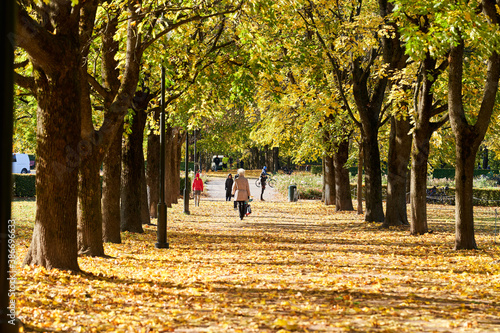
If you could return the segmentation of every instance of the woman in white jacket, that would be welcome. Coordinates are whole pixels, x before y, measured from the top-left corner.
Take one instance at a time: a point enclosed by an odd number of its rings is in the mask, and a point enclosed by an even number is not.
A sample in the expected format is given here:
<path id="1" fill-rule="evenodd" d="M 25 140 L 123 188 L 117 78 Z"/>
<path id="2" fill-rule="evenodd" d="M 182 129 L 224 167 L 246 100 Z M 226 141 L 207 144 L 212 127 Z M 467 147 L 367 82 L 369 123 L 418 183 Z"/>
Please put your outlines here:
<path id="1" fill-rule="evenodd" d="M 235 179 L 233 184 L 232 193 L 238 206 L 240 218 L 242 220 L 246 213 L 247 206 L 246 203 L 249 199 L 251 194 L 250 193 L 250 189 L 248 179 L 244 177 L 245 173 L 245 169 L 238 169 L 237 174 L 238 172 L 238 178 Z"/>

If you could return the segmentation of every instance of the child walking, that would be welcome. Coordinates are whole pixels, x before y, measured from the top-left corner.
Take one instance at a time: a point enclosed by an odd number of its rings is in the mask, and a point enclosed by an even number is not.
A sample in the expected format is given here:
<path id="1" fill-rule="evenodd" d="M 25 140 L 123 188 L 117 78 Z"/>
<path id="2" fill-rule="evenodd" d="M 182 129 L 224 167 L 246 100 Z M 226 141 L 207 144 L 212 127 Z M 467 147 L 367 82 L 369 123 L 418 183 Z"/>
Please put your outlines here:
<path id="1" fill-rule="evenodd" d="M 192 187 L 194 199 L 195 206 L 199 206 L 201 194 L 204 188 L 202 179 L 200 177 L 199 173 L 196 173 L 195 178 L 193 182 Z"/>

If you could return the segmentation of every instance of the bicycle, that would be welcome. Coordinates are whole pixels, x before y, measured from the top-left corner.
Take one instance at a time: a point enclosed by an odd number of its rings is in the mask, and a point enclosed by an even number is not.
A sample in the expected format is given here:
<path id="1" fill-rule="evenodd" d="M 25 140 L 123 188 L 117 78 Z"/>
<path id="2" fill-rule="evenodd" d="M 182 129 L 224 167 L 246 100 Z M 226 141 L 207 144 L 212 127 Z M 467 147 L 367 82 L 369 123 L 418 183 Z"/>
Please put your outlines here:
<path id="1" fill-rule="evenodd" d="M 267 185 L 272 188 L 276 185 L 276 180 L 273 179 L 269 177 L 266 182 Z M 258 187 L 262 186 L 261 185 L 260 177 L 255 181 L 255 185 Z"/>

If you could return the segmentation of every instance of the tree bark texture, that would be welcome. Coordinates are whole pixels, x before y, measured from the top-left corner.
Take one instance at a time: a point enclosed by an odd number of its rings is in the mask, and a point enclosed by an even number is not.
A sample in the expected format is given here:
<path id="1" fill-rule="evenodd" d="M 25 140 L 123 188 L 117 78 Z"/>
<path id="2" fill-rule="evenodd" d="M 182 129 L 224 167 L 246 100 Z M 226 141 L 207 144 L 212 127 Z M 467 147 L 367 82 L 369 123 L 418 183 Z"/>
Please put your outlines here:
<path id="1" fill-rule="evenodd" d="M 174 183 L 173 192 L 174 197 L 173 198 L 173 203 L 177 204 L 179 198 L 181 194 L 180 189 L 180 178 L 181 172 L 180 168 L 182 156 L 182 146 L 185 141 L 185 137 L 186 133 L 181 134 L 180 129 L 177 129 L 175 138 L 174 143 L 174 172 L 173 179 Z"/>
<path id="2" fill-rule="evenodd" d="M 79 166 L 81 162 L 77 151 L 80 140 L 81 116 L 81 85 L 82 79 L 80 69 L 82 65 L 82 58 L 80 54 L 79 31 L 79 16 L 70 14 L 73 10 L 79 11 L 83 4 L 73 8 L 70 2 L 56 2 L 45 8 L 47 16 L 51 16 L 52 23 L 63 28 L 56 31 L 49 25 L 42 25 L 26 12 L 23 5 L 18 6 L 16 41 L 17 45 L 28 53 L 33 66 L 33 75 L 30 79 L 32 91 L 38 103 L 37 118 L 37 172 L 36 183 L 37 195 L 35 224 L 31 244 L 24 261 L 24 265 L 39 265 L 50 269 L 55 268 L 67 270 L 79 271 L 77 240 L 77 195 Z M 93 5 L 90 0 L 86 5 Z"/>
<path id="3" fill-rule="evenodd" d="M 168 124 L 166 125 L 165 144 L 165 199 L 167 207 L 171 207 L 173 194 L 172 195 L 173 187 L 173 167 L 174 163 L 173 158 L 173 128 Z"/>
<path id="4" fill-rule="evenodd" d="M 80 170 L 78 196 L 78 251 L 80 255 L 97 256 L 104 256 L 101 203 L 100 163 L 102 159 L 101 154 L 89 152 L 92 155 L 85 157 Z M 93 145 L 87 141 L 82 141 L 89 143 L 85 145 L 90 150 Z"/>
<path id="5" fill-rule="evenodd" d="M 80 159 L 77 151 L 80 140 L 80 126 L 81 122 L 80 103 L 81 93 L 79 71 L 80 65 L 77 46 L 68 38 L 65 42 L 65 56 L 57 61 L 65 64 L 60 71 L 49 73 L 35 65 L 34 70 L 38 90 L 37 99 L 38 103 L 37 118 L 37 152 L 38 158 L 36 183 L 37 195 L 35 224 L 31 244 L 24 261 L 24 265 L 39 265 L 50 269 L 55 268 L 67 270 L 79 271 L 77 240 L 77 194 Z"/>
<path id="6" fill-rule="evenodd" d="M 422 137 L 417 133 L 417 129 L 415 129 L 413 134 L 412 165 L 410 185 L 410 196 L 411 218 L 410 233 L 413 235 L 421 235 L 428 232 L 427 215 L 426 205 L 427 173 L 428 169 L 427 164 L 429 153 L 429 140 Z"/>
<path id="7" fill-rule="evenodd" d="M 350 211 L 354 210 L 352 202 L 351 191 L 349 177 L 349 170 L 345 166 L 349 156 L 349 139 L 347 138 L 339 143 L 337 146 L 337 150 L 334 156 L 335 187 L 335 191 L 336 211 Z"/>
<path id="8" fill-rule="evenodd" d="M 273 147 L 273 171 L 276 172 L 279 170 L 279 147 Z"/>
<path id="9" fill-rule="evenodd" d="M 382 227 L 409 225 L 407 213 L 406 199 L 406 195 L 408 168 L 411 150 L 412 137 L 409 133 L 411 127 L 409 117 L 405 119 L 396 119 L 394 115 L 391 119 L 391 129 L 389 143 L 388 166 L 388 180 L 386 210 L 386 218 Z"/>
<path id="10" fill-rule="evenodd" d="M 143 150 L 142 146 L 144 129 L 147 117 L 145 111 L 134 111 L 133 118 L 131 122 L 131 133 L 125 138 L 122 151 L 121 212 L 121 231 L 125 231 L 143 233 L 142 222 L 141 197 L 143 193 L 141 189 L 141 181 L 146 178 L 141 174 L 145 172 Z"/>
<path id="11" fill-rule="evenodd" d="M 327 206 L 331 205 L 335 205 L 336 200 L 335 185 L 336 187 L 335 180 L 335 169 L 334 160 L 332 156 L 327 153 L 324 157 L 325 164 L 324 167 L 324 202 Z"/>
<path id="12" fill-rule="evenodd" d="M 88 74 L 88 62 L 85 61 L 81 68 L 81 78 L 84 80 L 81 85 L 82 90 L 81 107 L 81 140 L 78 147 L 78 153 L 81 161 L 79 179 L 77 216 L 78 214 L 78 232 L 77 236 L 78 242 L 78 251 L 80 255 L 99 256 L 104 256 L 104 252 L 102 232 L 101 193 L 100 172 L 100 167 L 104 154 L 104 150 L 109 142 L 109 137 L 107 141 L 103 142 L 102 137 L 94 128 L 92 117 L 92 104 L 90 96 L 90 86 L 87 80 Z M 92 34 L 96 13 L 97 5 L 85 8 L 81 12 L 81 21 L 80 25 L 83 31 L 80 42 L 83 47 L 81 55 L 85 59 L 89 52 L 90 43 L 89 39 Z"/>
<path id="13" fill-rule="evenodd" d="M 384 217 L 382 195 L 382 181 L 381 177 L 380 154 L 377 136 L 379 131 L 370 131 L 366 133 L 363 142 L 364 163 L 365 169 L 365 221 L 372 222 L 384 222 Z"/>
<path id="14" fill-rule="evenodd" d="M 322 171 L 321 175 L 322 185 L 322 202 L 325 202 L 326 184 L 325 177 L 325 168 L 326 170 L 325 161 L 325 156 L 323 156 L 322 161 Z"/>
<path id="15" fill-rule="evenodd" d="M 148 188 L 149 214 L 151 218 L 157 218 L 157 207 L 159 200 L 159 175 L 160 163 L 159 159 L 160 143 L 160 136 L 155 134 L 152 132 L 148 135 L 147 152 L 146 179 Z"/>
<path id="16" fill-rule="evenodd" d="M 456 151 L 457 161 L 455 179 L 456 194 L 455 209 L 456 228 L 455 239 L 455 249 L 476 249 L 477 245 L 475 239 L 473 205 L 473 175 L 475 164 L 475 159 L 477 152 L 477 148 L 470 144 L 472 138 L 465 135 L 457 138 L 456 147 Z"/>
<path id="17" fill-rule="evenodd" d="M 363 199 L 364 195 L 363 190 L 363 160 L 364 162 L 362 146 L 360 143 L 359 147 L 358 164 L 357 185 L 357 213 L 359 214 L 363 214 Z"/>
<path id="18" fill-rule="evenodd" d="M 143 172 L 141 172 L 141 192 L 140 196 L 141 204 L 141 220 L 143 224 L 150 224 L 151 222 L 149 211 L 148 194 L 146 178 L 145 169 L 145 165 L 143 168 Z M 144 159 L 143 161 L 143 166 L 144 164 Z"/>
<path id="19" fill-rule="evenodd" d="M 108 151 L 103 160 L 103 175 L 102 198 L 103 230 L 103 242 L 121 243 L 121 236 L 120 229 L 121 225 L 120 206 L 121 170 L 122 140 L 123 125 L 123 121 L 112 141 Z"/>

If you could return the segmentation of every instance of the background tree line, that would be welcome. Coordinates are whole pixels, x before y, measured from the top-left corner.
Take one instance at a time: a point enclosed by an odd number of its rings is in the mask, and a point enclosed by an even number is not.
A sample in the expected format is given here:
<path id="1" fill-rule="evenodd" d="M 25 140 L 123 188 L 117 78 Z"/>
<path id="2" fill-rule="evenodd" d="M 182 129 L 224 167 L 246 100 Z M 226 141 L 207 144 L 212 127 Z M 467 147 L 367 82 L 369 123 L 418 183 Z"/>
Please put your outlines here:
<path id="1" fill-rule="evenodd" d="M 366 221 L 383 222 L 384 226 L 410 224 L 412 235 L 428 233 L 425 203 L 427 167 L 433 145 L 443 152 L 453 140 L 457 177 L 456 249 L 475 248 L 472 202 L 472 173 L 481 143 L 496 151 L 495 131 L 484 141 L 490 122 L 497 125 L 496 102 L 500 70 L 498 60 L 498 14 L 496 1 L 329 1 L 271 1 L 263 0 L 219 1 L 165 1 L 95 0 L 74 2 L 19 0 L 16 61 L 18 121 L 36 122 L 37 180 L 37 212 L 32 244 L 24 263 L 78 270 L 77 255 L 104 256 L 103 241 L 120 242 L 120 231 L 142 232 L 142 224 L 156 216 L 159 138 L 158 134 L 160 67 L 165 68 L 167 121 L 166 182 L 168 204 L 176 203 L 178 197 L 181 151 L 186 135 L 197 129 L 199 150 L 208 154 L 231 151 L 247 158 L 248 166 L 263 165 L 258 150 L 268 152 L 267 165 L 278 154 L 298 163 L 323 158 L 325 204 L 335 204 L 337 210 L 353 210 L 346 165 L 357 159 L 365 174 Z M 381 146 L 388 165 L 388 195 L 385 215 L 383 209 L 381 175 Z M 406 196 L 408 184 L 411 190 L 411 218 L 406 217 Z M 102 190 L 100 182 L 101 164 L 103 175 Z"/>

